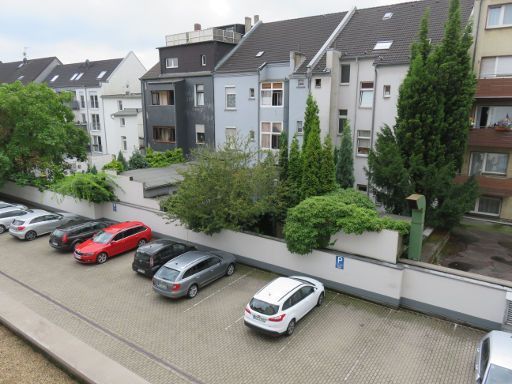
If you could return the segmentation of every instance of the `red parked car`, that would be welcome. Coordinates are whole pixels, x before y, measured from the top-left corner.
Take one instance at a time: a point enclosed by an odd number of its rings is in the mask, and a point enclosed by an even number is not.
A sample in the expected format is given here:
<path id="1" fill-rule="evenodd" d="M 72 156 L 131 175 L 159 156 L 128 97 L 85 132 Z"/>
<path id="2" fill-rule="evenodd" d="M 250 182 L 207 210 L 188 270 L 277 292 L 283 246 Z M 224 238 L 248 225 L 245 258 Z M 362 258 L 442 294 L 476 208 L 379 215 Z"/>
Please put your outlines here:
<path id="1" fill-rule="evenodd" d="M 138 247 L 150 241 L 152 237 L 152 232 L 150 228 L 143 223 L 138 221 L 128 221 L 107 227 L 95 234 L 93 238 L 82 243 L 75 248 L 74 257 L 76 261 L 83 263 L 97 263 L 101 264 L 107 261 L 111 257 L 128 251 Z"/>

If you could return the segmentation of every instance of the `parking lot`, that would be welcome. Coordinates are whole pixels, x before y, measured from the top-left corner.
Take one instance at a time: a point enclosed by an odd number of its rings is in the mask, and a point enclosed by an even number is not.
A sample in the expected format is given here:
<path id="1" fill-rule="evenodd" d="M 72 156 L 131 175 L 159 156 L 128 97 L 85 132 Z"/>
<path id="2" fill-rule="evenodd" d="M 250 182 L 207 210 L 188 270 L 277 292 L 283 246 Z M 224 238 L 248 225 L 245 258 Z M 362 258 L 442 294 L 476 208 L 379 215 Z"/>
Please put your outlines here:
<path id="1" fill-rule="evenodd" d="M 48 245 L 48 235 L 30 242 L 20 241 L 5 233 L 0 238 L 0 289 L 43 316 L 153 383 L 260 383 L 264 382 L 305 383 L 471 383 L 473 379 L 473 361 L 476 344 L 484 332 L 408 311 L 392 309 L 330 291 L 323 306 L 315 309 L 299 323 L 294 335 L 288 338 L 267 337 L 248 329 L 243 323 L 244 307 L 255 292 L 277 275 L 239 264 L 234 276 L 219 280 L 201 291 L 193 300 L 170 300 L 153 293 L 150 279 L 135 274 L 131 269 L 133 253 L 118 256 L 101 265 L 83 265 L 76 263 L 70 253 L 57 252 Z"/>

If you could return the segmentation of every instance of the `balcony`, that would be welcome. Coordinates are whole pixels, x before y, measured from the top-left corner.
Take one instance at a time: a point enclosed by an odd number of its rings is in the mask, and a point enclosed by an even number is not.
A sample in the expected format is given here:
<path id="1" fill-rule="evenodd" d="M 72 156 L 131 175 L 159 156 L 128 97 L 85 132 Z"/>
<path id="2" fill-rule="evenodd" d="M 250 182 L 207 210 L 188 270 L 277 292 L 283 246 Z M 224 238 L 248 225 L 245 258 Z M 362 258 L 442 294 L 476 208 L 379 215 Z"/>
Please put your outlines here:
<path id="1" fill-rule="evenodd" d="M 240 40 L 242 38 L 242 34 L 232 31 L 227 31 L 222 29 L 214 28 L 202 30 L 170 35 L 166 35 L 166 46 L 173 46 L 203 42 L 212 41 L 217 41 L 226 43 L 237 44 Z"/>
<path id="2" fill-rule="evenodd" d="M 470 130 L 469 135 L 468 145 L 470 148 L 481 147 L 485 148 L 504 149 L 508 149 L 512 150 L 512 130 L 499 130 L 495 128 L 483 128 L 479 129 L 474 129 Z"/>
<path id="3" fill-rule="evenodd" d="M 512 196 L 512 178 L 502 178 L 487 176 L 475 176 L 478 183 L 480 192 L 483 194 L 502 197 L 507 197 Z M 469 176 L 462 175 L 458 175 L 455 179 L 455 183 L 461 184 L 468 180 Z"/>
<path id="4" fill-rule="evenodd" d="M 479 79 L 477 83 L 477 88 L 475 97 L 476 99 L 511 98 L 512 100 L 512 77 L 507 78 L 491 78 Z"/>

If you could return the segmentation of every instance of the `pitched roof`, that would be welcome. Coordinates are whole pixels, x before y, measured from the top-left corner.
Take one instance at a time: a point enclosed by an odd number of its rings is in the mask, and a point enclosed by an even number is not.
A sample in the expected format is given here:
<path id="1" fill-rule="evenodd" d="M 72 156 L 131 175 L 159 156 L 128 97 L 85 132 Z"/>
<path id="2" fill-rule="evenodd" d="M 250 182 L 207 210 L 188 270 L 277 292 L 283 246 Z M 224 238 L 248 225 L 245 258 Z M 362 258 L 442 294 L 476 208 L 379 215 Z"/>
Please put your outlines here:
<path id="1" fill-rule="evenodd" d="M 90 87 L 99 86 L 101 81 L 102 82 L 106 81 L 111 74 L 123 60 L 121 57 L 116 59 L 112 59 L 97 61 L 84 62 L 60 65 L 55 68 L 45 80 L 48 85 L 53 88 L 65 88 Z M 101 78 L 97 78 L 104 70 L 105 72 Z M 70 79 L 76 74 L 74 81 Z"/>
<path id="2" fill-rule="evenodd" d="M 160 62 L 158 62 L 145 73 L 140 79 L 142 80 L 147 79 L 151 79 L 158 78 L 160 74 Z"/>
<path id="3" fill-rule="evenodd" d="M 45 57 L 47 58 L 30 59 L 25 61 L 20 61 L 4 63 L 0 62 L 0 83 L 11 83 L 17 80 L 21 81 L 23 84 L 27 84 L 37 79 L 38 76 L 55 60 L 60 63 L 60 61 L 55 57 Z"/>
<path id="4" fill-rule="evenodd" d="M 240 72 L 255 71 L 264 63 L 282 63 L 289 62 L 290 51 L 298 51 L 305 55 L 307 63 L 311 60 L 342 20 L 346 12 L 335 13 L 266 23 L 261 23 L 255 27 L 235 49 L 234 53 L 215 71 L 220 72 Z M 257 52 L 264 52 L 260 57 L 256 57 Z"/>
<path id="5" fill-rule="evenodd" d="M 421 20 L 427 8 L 430 8 L 429 31 L 429 36 L 435 44 L 442 39 L 444 32 L 444 27 L 448 14 L 449 1 L 422 0 L 410 2 L 356 10 L 353 16 L 331 47 L 341 52 L 343 56 L 348 57 L 362 56 L 366 55 L 379 57 L 379 64 L 408 64 L 410 60 L 410 49 L 412 44 L 417 38 Z M 474 0 L 461 0 L 461 18 L 464 25 L 468 21 L 474 4 Z M 393 41 L 391 47 L 386 50 L 373 50 L 378 41 Z M 316 67 L 320 69 L 325 68 L 325 60 Z M 385 13 L 392 13 L 391 18 L 384 20 Z M 324 68 L 319 68 L 322 63 Z"/>

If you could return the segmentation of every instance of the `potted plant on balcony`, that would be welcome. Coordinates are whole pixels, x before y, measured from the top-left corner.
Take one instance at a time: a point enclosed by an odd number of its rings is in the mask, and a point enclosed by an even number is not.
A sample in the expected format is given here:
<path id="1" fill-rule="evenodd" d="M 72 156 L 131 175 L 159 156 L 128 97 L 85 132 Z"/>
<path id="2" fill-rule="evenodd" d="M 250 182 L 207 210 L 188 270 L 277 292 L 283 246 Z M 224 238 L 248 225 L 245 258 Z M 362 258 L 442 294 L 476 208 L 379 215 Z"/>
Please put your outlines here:
<path id="1" fill-rule="evenodd" d="M 494 126 L 496 131 L 508 131 L 512 130 L 512 120 L 507 113 L 507 116 L 503 119 L 497 122 L 496 122 Z"/>

